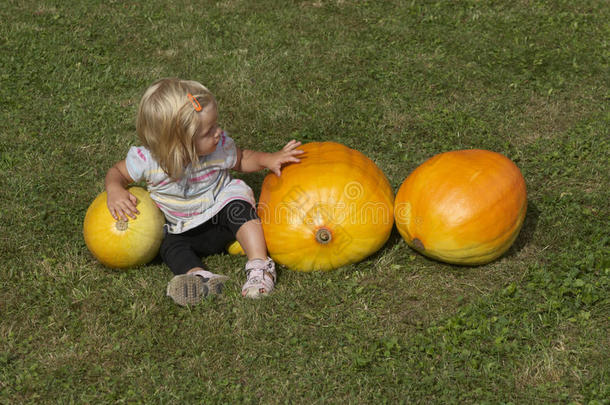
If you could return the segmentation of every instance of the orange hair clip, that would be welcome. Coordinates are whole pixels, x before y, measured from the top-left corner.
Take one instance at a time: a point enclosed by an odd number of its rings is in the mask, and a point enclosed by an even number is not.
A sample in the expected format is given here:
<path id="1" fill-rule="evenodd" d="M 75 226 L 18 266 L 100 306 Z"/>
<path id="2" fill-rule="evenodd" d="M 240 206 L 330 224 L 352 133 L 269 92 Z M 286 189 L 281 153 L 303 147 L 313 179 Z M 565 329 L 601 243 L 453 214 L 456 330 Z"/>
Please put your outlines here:
<path id="1" fill-rule="evenodd" d="M 200 103 L 198 101 L 191 93 L 187 93 L 187 95 L 191 102 L 196 112 L 198 112 L 202 111 L 202 107 Z"/>

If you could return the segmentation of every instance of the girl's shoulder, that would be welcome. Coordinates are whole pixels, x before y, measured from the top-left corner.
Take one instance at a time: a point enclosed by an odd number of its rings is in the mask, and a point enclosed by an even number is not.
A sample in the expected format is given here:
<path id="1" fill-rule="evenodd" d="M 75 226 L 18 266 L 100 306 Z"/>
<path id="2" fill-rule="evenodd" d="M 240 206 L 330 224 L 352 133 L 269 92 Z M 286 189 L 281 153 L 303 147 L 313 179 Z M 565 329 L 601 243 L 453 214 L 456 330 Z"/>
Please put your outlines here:
<path id="1" fill-rule="evenodd" d="M 150 169 L 156 169 L 160 166 L 157 160 L 150 151 L 149 149 L 143 146 L 131 146 L 127 154 L 126 162 L 131 162 L 132 164 Z"/>
<path id="2" fill-rule="evenodd" d="M 141 146 L 131 146 L 128 151 L 127 158 L 132 158 L 143 163 L 149 163 L 155 160 L 150 152 L 147 147 Z"/>
<path id="3" fill-rule="evenodd" d="M 134 180 L 139 179 L 148 178 L 154 175 L 160 175 L 162 171 L 157 161 L 146 147 L 142 146 L 131 146 L 128 152 L 125 160 L 128 171 Z"/>

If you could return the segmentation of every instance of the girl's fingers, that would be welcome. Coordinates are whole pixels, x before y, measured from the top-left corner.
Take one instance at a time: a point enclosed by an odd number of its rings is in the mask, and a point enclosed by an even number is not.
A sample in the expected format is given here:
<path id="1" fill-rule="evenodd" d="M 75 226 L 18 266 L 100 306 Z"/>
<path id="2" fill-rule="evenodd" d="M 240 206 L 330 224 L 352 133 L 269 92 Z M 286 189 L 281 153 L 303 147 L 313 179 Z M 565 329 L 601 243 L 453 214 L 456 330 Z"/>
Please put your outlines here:
<path id="1" fill-rule="evenodd" d="M 126 221 L 128 220 L 122 210 L 118 209 L 116 209 L 113 215 L 114 219 L 118 221 L 121 220 Z"/>
<path id="2" fill-rule="evenodd" d="M 126 213 L 127 214 L 126 210 L 122 208 L 118 208 L 117 210 L 121 219 L 125 221 L 129 221 L 128 220 Z"/>
<path id="3" fill-rule="evenodd" d="M 137 208 L 137 197 L 130 193 L 129 192 L 129 197 L 131 204 L 130 208 L 135 214 L 139 214 L 139 212 Z"/>
<path id="4" fill-rule="evenodd" d="M 286 158 L 282 163 L 299 163 L 301 160 L 298 158 L 294 156 L 290 156 Z"/>
<path id="5" fill-rule="evenodd" d="M 129 203 L 126 203 L 110 209 L 110 213 L 115 220 L 121 219 L 128 222 L 128 216 L 136 220 L 136 216 L 139 212 L 135 207 L 131 207 Z"/>
<path id="6" fill-rule="evenodd" d="M 280 161 L 280 165 L 282 165 L 288 163 L 297 163 L 301 161 L 298 157 L 291 155 L 290 155 L 283 157 Z"/>
<path id="7" fill-rule="evenodd" d="M 293 150 L 297 147 L 301 145 L 301 142 L 293 139 L 293 140 L 290 141 L 285 145 L 284 150 L 290 151 L 288 150 Z"/>
<path id="8" fill-rule="evenodd" d="M 130 217 L 134 219 L 136 218 L 136 215 L 135 208 L 128 206 L 127 209 L 124 209 L 123 212 L 127 214 Z"/>
<path id="9" fill-rule="evenodd" d="M 119 210 L 114 207 L 109 206 L 108 208 L 110 213 L 114 220 L 119 220 L 120 214 Z"/>

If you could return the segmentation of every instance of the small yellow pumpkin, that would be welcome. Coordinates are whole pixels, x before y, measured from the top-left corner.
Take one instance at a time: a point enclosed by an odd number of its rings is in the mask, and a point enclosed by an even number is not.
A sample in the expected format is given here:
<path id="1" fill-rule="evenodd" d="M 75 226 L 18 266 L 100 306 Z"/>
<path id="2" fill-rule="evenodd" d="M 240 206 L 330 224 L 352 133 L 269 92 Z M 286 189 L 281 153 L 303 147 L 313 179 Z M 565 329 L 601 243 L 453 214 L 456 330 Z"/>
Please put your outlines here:
<path id="1" fill-rule="evenodd" d="M 158 253 L 163 237 L 163 225 L 165 221 L 163 214 L 156 205 L 146 190 L 140 187 L 132 187 L 128 190 L 137 198 L 137 208 L 140 213 L 135 220 L 131 218 L 127 221 L 114 219 L 107 208 L 107 196 L 106 191 L 97 196 L 88 209 L 85 216 L 83 228 L 84 239 L 89 250 L 101 263 L 110 268 L 124 268 L 135 267 L 150 262 Z"/>
<path id="2" fill-rule="evenodd" d="M 393 224 L 393 192 L 386 177 L 373 161 L 361 153 L 338 143 L 330 142 L 304 144 L 301 148 L 305 153 L 300 156 L 301 162 L 284 167 L 279 177 L 272 173 L 266 176 L 262 188 L 258 208 L 269 253 L 275 261 L 291 269 L 300 271 L 329 270 L 364 259 L 381 248 L 389 237 Z"/>
<path id="3" fill-rule="evenodd" d="M 231 255 L 240 256 L 245 256 L 245 253 L 239 242 L 236 240 L 227 245 L 226 249 L 229 254 Z"/>
<path id="4" fill-rule="evenodd" d="M 401 185 L 395 200 L 396 227 L 409 246 L 429 257 L 452 264 L 475 265 L 487 263 L 502 255 L 514 242 L 521 228 L 526 214 L 527 202 L 525 181 L 518 167 L 509 159 L 498 153 L 485 150 L 462 150 L 443 153 L 432 157 L 414 170 Z"/>

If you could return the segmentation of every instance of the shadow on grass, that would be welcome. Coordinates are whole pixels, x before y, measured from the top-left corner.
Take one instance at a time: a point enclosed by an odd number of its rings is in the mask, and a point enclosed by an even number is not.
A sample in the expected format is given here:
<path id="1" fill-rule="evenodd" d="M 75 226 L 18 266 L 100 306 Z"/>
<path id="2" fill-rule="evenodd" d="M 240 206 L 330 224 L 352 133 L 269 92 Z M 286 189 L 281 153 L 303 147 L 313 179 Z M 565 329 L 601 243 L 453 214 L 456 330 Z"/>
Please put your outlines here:
<path id="1" fill-rule="evenodd" d="M 513 244 L 509 249 L 502 257 L 511 258 L 518 254 L 522 249 L 531 243 L 536 230 L 540 212 L 536 206 L 532 201 L 528 201 L 527 211 L 524 223 L 517 238 Z"/>
<path id="2" fill-rule="evenodd" d="M 400 244 L 403 239 L 394 223 L 390 235 L 384 245 L 378 250 L 372 254 L 353 264 L 357 264 L 366 261 L 375 261 L 382 257 L 394 248 L 398 244 Z M 412 252 L 416 253 L 416 251 L 411 249 L 407 247 L 407 248 L 412 250 Z"/>

